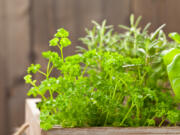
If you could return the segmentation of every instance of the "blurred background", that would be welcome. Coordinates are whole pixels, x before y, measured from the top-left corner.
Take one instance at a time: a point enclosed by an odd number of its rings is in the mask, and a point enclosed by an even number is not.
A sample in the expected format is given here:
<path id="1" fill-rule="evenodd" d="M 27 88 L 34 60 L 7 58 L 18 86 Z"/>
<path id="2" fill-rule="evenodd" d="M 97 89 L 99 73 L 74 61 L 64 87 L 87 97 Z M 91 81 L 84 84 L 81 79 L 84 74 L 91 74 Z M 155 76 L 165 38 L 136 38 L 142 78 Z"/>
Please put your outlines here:
<path id="1" fill-rule="evenodd" d="M 140 24 L 143 27 L 146 23 L 151 22 L 150 32 L 154 30 L 162 24 L 166 24 L 164 31 L 167 33 L 175 31 L 180 32 L 180 0 L 0 0 L 0 135 L 9 135 L 19 126 L 24 123 L 24 110 L 26 94 L 28 87 L 24 83 L 23 77 L 26 73 L 26 67 L 32 63 L 39 63 L 45 66 L 46 62 L 41 58 L 41 52 L 48 50 L 48 42 L 52 37 L 56 31 L 57 28 L 63 27 L 69 31 L 72 42 L 72 46 L 65 49 L 65 55 L 72 55 L 75 51 L 75 46 L 82 44 L 78 39 L 80 37 L 85 36 L 84 28 L 92 28 L 92 24 L 91 21 L 94 20 L 100 23 L 105 19 L 107 20 L 107 24 L 114 25 L 116 30 L 121 31 L 117 26 L 119 24 L 129 25 L 129 17 L 131 13 L 134 13 L 137 18 L 140 14 L 143 18 Z"/>

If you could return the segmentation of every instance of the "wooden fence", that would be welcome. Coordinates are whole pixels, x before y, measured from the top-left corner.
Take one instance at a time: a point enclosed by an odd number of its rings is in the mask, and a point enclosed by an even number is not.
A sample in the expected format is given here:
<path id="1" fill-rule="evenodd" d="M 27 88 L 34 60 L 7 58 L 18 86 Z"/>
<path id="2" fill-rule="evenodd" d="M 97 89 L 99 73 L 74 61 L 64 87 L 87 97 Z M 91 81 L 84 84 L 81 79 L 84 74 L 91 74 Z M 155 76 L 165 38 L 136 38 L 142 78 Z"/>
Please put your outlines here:
<path id="1" fill-rule="evenodd" d="M 23 76 L 26 74 L 26 68 L 31 62 L 45 64 L 45 62 L 41 56 L 41 52 L 48 49 L 48 41 L 55 32 L 57 28 L 63 27 L 69 30 L 71 35 L 72 45 L 65 50 L 66 55 L 74 54 L 75 46 L 81 44 L 77 39 L 85 34 L 84 29 L 86 27 L 90 28 L 92 26 L 91 19 L 100 22 L 105 19 L 107 20 L 108 24 L 112 24 L 116 26 L 119 24 L 129 24 L 129 16 L 132 12 L 137 16 L 142 15 L 143 17 L 141 24 L 143 26 L 148 22 L 152 22 L 151 30 L 153 30 L 165 22 L 167 25 L 164 31 L 169 32 L 176 31 L 180 32 L 180 7 L 179 9 L 180 0 L 0 0 L 0 135 L 8 135 L 13 132 L 14 128 L 22 124 L 24 120 L 24 101 L 26 97 L 27 88 L 24 84 Z"/>

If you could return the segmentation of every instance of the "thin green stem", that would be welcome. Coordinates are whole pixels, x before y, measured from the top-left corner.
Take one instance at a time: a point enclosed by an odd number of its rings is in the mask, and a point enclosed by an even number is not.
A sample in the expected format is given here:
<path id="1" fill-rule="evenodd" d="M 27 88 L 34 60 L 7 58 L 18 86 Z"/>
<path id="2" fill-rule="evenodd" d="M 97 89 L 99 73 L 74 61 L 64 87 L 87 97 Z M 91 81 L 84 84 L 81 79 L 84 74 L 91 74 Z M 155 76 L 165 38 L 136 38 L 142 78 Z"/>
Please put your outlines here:
<path id="1" fill-rule="evenodd" d="M 139 126 L 140 114 L 140 110 L 138 106 L 136 104 L 136 108 L 137 112 L 136 113 L 137 123 Z"/>
<path id="2" fill-rule="evenodd" d="M 57 45 L 60 50 L 61 54 L 61 57 L 64 63 L 63 51 L 63 47 L 62 47 L 59 45 Z"/>
<path id="3" fill-rule="evenodd" d="M 113 100 L 115 96 L 115 94 L 117 90 L 118 83 L 117 83 L 114 89 L 114 90 L 112 98 Z"/>
<path id="4" fill-rule="evenodd" d="M 131 106 L 123 119 L 120 124 L 121 126 L 125 123 L 124 122 L 127 118 L 129 114 L 132 110 L 134 106 L 133 102 L 131 105 Z"/>
<path id="5" fill-rule="evenodd" d="M 48 78 L 50 74 L 51 74 L 52 70 L 54 67 L 52 65 L 48 73 L 47 74 Z"/>
<path id="6" fill-rule="evenodd" d="M 45 101 L 46 99 L 46 97 L 39 92 L 38 93 Z"/>
<path id="7" fill-rule="evenodd" d="M 47 67 L 47 75 L 49 71 L 50 63 L 51 63 L 49 59 Z"/>
<path id="8" fill-rule="evenodd" d="M 83 73 L 82 71 L 81 77 L 83 77 L 85 73 L 88 66 L 87 64 L 84 68 Z"/>
<path id="9" fill-rule="evenodd" d="M 40 70 L 38 70 L 39 73 L 47 77 L 47 74 L 43 72 Z"/>
<path id="10" fill-rule="evenodd" d="M 52 90 L 49 90 L 51 100 L 53 100 L 53 94 Z"/>
<path id="11" fill-rule="evenodd" d="M 109 115 L 109 112 L 107 112 L 106 118 L 104 124 L 104 126 L 106 126 Z"/>
<path id="12" fill-rule="evenodd" d="M 134 42 L 134 46 L 135 52 L 135 56 L 137 56 L 137 35 L 135 31 L 134 33 L 134 39 L 135 37 Z M 134 29 L 135 29 L 135 28 L 134 27 Z"/>
<path id="13" fill-rule="evenodd" d="M 61 56 L 64 62 L 63 53 L 63 48 L 61 46 Z"/>
<path id="14" fill-rule="evenodd" d="M 102 30 L 101 28 L 100 35 L 100 52 L 102 52 L 103 43 L 104 37 L 104 25 Z"/>
<path id="15" fill-rule="evenodd" d="M 159 125 L 159 127 L 161 127 L 165 120 L 165 118 L 162 118 L 162 120 Z"/>

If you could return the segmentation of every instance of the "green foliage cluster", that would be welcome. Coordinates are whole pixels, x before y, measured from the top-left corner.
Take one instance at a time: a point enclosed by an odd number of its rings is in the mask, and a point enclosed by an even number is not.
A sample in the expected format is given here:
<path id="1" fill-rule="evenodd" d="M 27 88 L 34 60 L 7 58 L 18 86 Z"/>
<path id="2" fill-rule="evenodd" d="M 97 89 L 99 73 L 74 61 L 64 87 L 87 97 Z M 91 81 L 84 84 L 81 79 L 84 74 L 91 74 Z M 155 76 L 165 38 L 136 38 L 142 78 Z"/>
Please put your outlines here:
<path id="1" fill-rule="evenodd" d="M 174 46 L 176 46 L 176 44 L 168 42 L 165 35 L 162 30 L 163 25 L 150 35 L 147 30 L 150 24 L 148 24 L 142 31 L 138 26 L 140 19 L 139 17 L 135 23 L 133 14 L 130 18 L 131 27 L 119 25 L 123 28 L 127 30 L 125 33 L 115 33 L 112 26 L 107 26 L 104 20 L 101 26 L 95 22 L 92 30 L 87 30 L 87 36 L 81 39 L 86 46 L 85 48 L 79 47 L 80 53 L 64 58 L 63 55 L 63 48 L 72 44 L 68 38 L 69 34 L 65 29 L 59 29 L 50 42 L 50 46 L 56 46 L 60 49 L 60 54 L 52 51 L 43 52 L 42 56 L 48 60 L 47 71 L 45 72 L 41 71 L 41 66 L 38 64 L 34 65 L 32 64 L 28 69 L 28 74 L 24 78 L 26 82 L 32 85 L 28 93 L 29 97 L 31 94 L 35 97 L 40 95 L 42 98 L 42 102 L 38 104 L 41 111 L 40 118 L 41 121 L 40 126 L 45 130 L 51 129 L 55 125 L 59 125 L 63 127 L 80 127 L 103 126 L 120 126 L 124 127 L 129 126 L 161 126 L 166 123 L 169 125 L 176 125 L 180 120 L 180 110 L 178 110 L 178 105 L 172 94 L 171 88 L 168 87 L 168 77 L 162 55 L 165 50 Z M 38 72 L 46 77 L 39 84 L 33 79 L 31 73 L 36 73 Z M 51 76 L 52 69 L 56 69 L 59 73 L 58 77 Z M 44 96 L 47 92 L 50 96 Z"/>

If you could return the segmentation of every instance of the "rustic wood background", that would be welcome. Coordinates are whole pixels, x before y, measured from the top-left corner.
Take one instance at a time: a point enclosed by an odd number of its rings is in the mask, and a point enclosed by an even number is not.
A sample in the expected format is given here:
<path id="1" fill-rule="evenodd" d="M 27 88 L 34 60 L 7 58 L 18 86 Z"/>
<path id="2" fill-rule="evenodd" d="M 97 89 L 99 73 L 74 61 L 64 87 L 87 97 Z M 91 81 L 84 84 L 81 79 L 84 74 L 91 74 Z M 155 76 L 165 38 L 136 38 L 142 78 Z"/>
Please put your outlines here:
<path id="1" fill-rule="evenodd" d="M 180 32 L 180 7 L 179 9 L 180 0 L 0 0 L 0 135 L 9 135 L 19 126 L 24 122 L 24 103 L 26 96 L 27 88 L 24 84 L 23 76 L 25 75 L 27 66 L 31 63 L 40 63 L 45 65 L 45 61 L 41 58 L 41 52 L 48 49 L 48 42 L 49 40 L 55 32 L 57 28 L 63 27 L 69 30 L 71 35 L 72 45 L 65 50 L 65 55 L 70 55 L 74 53 L 75 47 L 76 45 L 80 45 L 78 38 L 85 35 L 84 29 L 85 27 L 92 28 L 91 20 L 94 20 L 100 23 L 102 20 L 106 19 L 108 23 L 116 26 L 119 24 L 124 24 L 129 25 L 129 16 L 132 12 L 137 16 L 142 15 L 143 17 L 141 24 L 143 26 L 148 22 L 152 22 L 151 30 L 153 30 L 165 22 L 167 25 L 165 29 L 166 33 L 174 31 Z"/>

